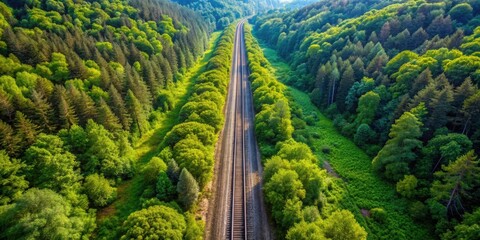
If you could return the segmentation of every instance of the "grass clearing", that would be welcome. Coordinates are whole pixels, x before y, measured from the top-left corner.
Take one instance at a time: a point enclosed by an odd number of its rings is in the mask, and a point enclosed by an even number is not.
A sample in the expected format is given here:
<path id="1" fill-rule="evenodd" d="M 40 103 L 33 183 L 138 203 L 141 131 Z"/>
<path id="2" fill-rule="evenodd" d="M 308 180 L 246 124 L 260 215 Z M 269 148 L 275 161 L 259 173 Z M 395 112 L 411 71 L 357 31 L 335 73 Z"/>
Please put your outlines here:
<path id="1" fill-rule="evenodd" d="M 176 83 L 174 87 L 170 90 L 174 94 L 174 99 L 178 99 L 173 110 L 166 113 L 162 113 L 153 129 L 141 137 L 134 148 L 136 155 L 136 174 L 132 179 L 122 182 L 117 188 L 117 199 L 111 204 L 97 211 L 97 222 L 99 231 L 97 232 L 98 238 L 105 239 L 115 239 L 119 238 L 118 233 L 119 228 L 125 219 L 133 212 L 141 209 L 141 198 L 144 190 L 143 177 L 141 174 L 144 168 L 151 158 L 157 155 L 161 149 L 158 148 L 165 136 L 178 122 L 178 116 L 181 109 L 186 102 L 189 96 L 197 78 L 204 70 L 208 62 L 211 57 L 215 46 L 222 32 L 212 33 L 209 47 L 202 58 L 189 70 L 181 80 Z"/>
<path id="2" fill-rule="evenodd" d="M 327 161 L 341 178 L 339 182 L 345 189 L 344 194 L 338 197 L 343 208 L 350 210 L 355 216 L 357 220 L 369 233 L 368 239 L 433 239 L 432 226 L 416 222 L 408 215 L 409 202 L 397 196 L 394 185 L 388 183 L 380 178 L 371 168 L 371 158 L 349 139 L 341 135 L 334 127 L 332 121 L 326 117 L 312 104 L 308 95 L 292 87 L 287 87 L 293 99 L 302 109 L 305 116 L 315 115 L 319 118 L 315 125 L 306 127 L 307 132 L 319 134 L 310 145 L 319 160 L 322 165 L 323 161 Z M 277 55 L 276 51 L 261 44 L 262 49 L 266 57 L 270 61 L 276 76 L 280 81 L 284 81 L 292 72 L 287 64 Z M 384 223 L 379 223 L 368 217 L 363 216 L 369 214 L 368 209 L 383 208 L 389 215 Z"/>

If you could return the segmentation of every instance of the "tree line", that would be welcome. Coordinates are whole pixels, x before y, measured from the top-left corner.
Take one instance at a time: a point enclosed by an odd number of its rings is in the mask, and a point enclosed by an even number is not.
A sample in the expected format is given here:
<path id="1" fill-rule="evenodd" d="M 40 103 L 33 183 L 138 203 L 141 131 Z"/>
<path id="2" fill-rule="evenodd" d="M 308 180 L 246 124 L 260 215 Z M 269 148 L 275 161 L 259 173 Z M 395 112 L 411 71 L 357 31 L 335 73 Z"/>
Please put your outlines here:
<path id="1" fill-rule="evenodd" d="M 18 1 L 9 0 L 0 3 L 0 174 L 2 183 L 0 187 L 0 238 L 87 239 L 94 237 L 93 232 L 97 229 L 96 210 L 109 204 L 116 199 L 117 187 L 121 181 L 131 178 L 136 172 L 135 153 L 132 147 L 140 137 L 156 125 L 159 114 L 171 110 L 173 102 L 168 97 L 173 86 L 203 53 L 207 45 L 210 29 L 201 16 L 188 9 L 166 1 L 139 1 L 135 0 L 93 1 L 24 0 Z M 186 223 L 196 222 L 191 217 L 185 217 Z"/>
<path id="2" fill-rule="evenodd" d="M 222 30 L 239 18 L 253 15 L 254 13 L 274 8 L 280 5 L 279 0 L 255 0 L 241 1 L 237 0 L 233 1 L 223 0 L 174 0 L 174 1 L 186 6 L 200 13 L 208 23 L 211 28 L 218 30 Z"/>
<path id="3" fill-rule="evenodd" d="M 141 238 L 176 239 L 200 239 L 204 234 L 204 222 L 195 218 L 198 201 L 206 185 L 210 182 L 213 175 L 215 144 L 224 121 L 223 111 L 228 87 L 230 67 L 235 30 L 235 23 L 224 30 L 214 49 L 213 53 L 204 70 L 195 80 L 195 84 L 186 102 L 180 109 L 177 122 L 167 134 L 159 147 L 160 153 L 149 162 L 143 171 L 144 181 L 143 200 L 142 209 L 130 214 L 119 231 L 123 233 L 121 239 Z"/>
<path id="4" fill-rule="evenodd" d="M 399 196 L 411 199 L 410 214 L 417 220 L 434 224 L 436 234 L 444 239 L 469 238 L 479 233 L 470 228 L 472 219 L 478 215 L 480 182 L 475 179 L 479 176 L 477 155 L 480 129 L 477 121 L 479 109 L 478 44 L 478 20 L 480 5 L 475 1 L 439 1 L 435 2 L 419 1 L 408 1 L 400 3 L 384 2 L 346 2 L 324 1 L 293 12 L 277 12 L 256 19 L 256 30 L 259 37 L 278 49 L 279 54 L 288 61 L 297 74 L 289 79 L 287 83 L 309 93 L 312 101 L 332 118 L 336 127 L 373 157 L 372 168 L 387 180 L 396 184 Z"/>
<path id="5" fill-rule="evenodd" d="M 248 56 L 249 68 L 251 72 L 249 78 L 253 92 L 255 113 L 255 130 L 262 155 L 265 159 L 263 179 L 264 185 L 264 195 L 276 225 L 279 237 L 289 239 L 366 239 L 367 234 L 364 228 L 359 225 L 350 211 L 341 209 L 337 200 L 334 196 L 341 194 L 341 190 L 333 178 L 329 176 L 325 170 L 320 168 L 310 148 L 304 143 L 295 141 L 292 137 L 294 129 L 291 110 L 285 87 L 272 75 L 269 63 L 252 34 L 250 25 L 245 26 L 245 39 Z"/>

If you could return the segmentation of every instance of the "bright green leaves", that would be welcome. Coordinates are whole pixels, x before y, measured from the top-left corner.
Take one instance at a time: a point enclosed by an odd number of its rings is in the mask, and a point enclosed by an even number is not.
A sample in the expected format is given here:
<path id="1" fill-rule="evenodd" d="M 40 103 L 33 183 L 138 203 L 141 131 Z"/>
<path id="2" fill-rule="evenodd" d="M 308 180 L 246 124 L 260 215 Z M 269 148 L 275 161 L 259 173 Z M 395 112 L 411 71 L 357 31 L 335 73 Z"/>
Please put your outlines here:
<path id="1" fill-rule="evenodd" d="M 0 152 L 0 194 L 0 206 L 2 206 L 12 202 L 14 200 L 18 199 L 22 194 L 24 190 L 28 188 L 28 183 L 23 175 L 21 175 L 22 170 L 26 168 L 25 164 L 16 159 L 11 159 L 3 149 Z"/>
<path id="2" fill-rule="evenodd" d="M 291 138 L 294 129 L 291 124 L 290 116 L 290 111 L 287 101 L 282 100 L 270 105 L 265 105 L 262 111 L 257 114 L 255 118 L 255 128 L 258 138 L 262 141 L 267 141 L 273 143 L 286 140 Z"/>
<path id="3" fill-rule="evenodd" d="M 125 232 L 121 239 L 125 240 L 128 239 L 162 239 L 181 240 L 187 227 L 186 222 L 183 216 L 175 210 L 166 206 L 154 206 L 140 210 L 131 214 L 122 226 Z"/>
<path id="4" fill-rule="evenodd" d="M 98 207 L 102 207 L 106 205 L 115 199 L 116 195 L 117 189 L 113 187 L 111 187 L 109 181 L 102 176 L 97 174 L 93 174 L 86 177 L 85 181 L 83 186 L 85 190 L 84 190 L 87 195 L 89 199 L 93 204 L 94 206 Z"/>
<path id="5" fill-rule="evenodd" d="M 10 239 L 81 239 L 85 236 L 89 236 L 95 228 L 95 215 L 87 212 L 83 209 L 74 206 L 60 195 L 48 189 L 41 189 L 33 188 L 29 190 L 13 204 L 4 209 L 0 214 L 0 224 L 3 230 L 0 237 Z"/>
<path id="6" fill-rule="evenodd" d="M 354 239 L 363 240 L 367 239 L 367 231 L 357 223 L 352 213 L 346 210 L 341 210 L 333 213 L 326 219 L 308 223 L 303 221 L 297 224 L 292 228 L 288 232 L 286 239 L 291 240 L 303 240 L 312 239 L 319 240 L 330 239 L 335 240 Z"/>

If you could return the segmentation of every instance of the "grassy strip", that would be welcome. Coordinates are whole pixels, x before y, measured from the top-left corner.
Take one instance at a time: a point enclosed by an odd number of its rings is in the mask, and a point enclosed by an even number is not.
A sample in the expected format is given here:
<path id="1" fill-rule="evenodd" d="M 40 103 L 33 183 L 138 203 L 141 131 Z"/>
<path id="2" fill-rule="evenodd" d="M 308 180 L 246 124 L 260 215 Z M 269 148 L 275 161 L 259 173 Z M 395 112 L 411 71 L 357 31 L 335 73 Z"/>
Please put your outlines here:
<path id="1" fill-rule="evenodd" d="M 135 147 L 136 159 L 137 174 L 131 180 L 123 182 L 118 188 L 117 199 L 113 203 L 97 212 L 97 218 L 99 229 L 98 238 L 103 239 L 114 239 L 118 237 L 117 235 L 122 222 L 134 211 L 141 209 L 141 197 L 145 189 L 142 172 L 149 161 L 159 153 L 159 145 L 163 140 L 165 136 L 178 122 L 178 117 L 180 110 L 190 96 L 197 77 L 205 70 L 207 65 L 213 54 L 214 48 L 216 46 L 221 35 L 221 32 L 216 32 L 211 35 L 211 39 L 209 47 L 204 56 L 185 75 L 182 80 L 178 81 L 175 86 L 171 91 L 176 101 L 174 109 L 166 113 L 162 113 L 158 118 L 156 126 L 150 131 L 143 136 Z"/>
<path id="2" fill-rule="evenodd" d="M 407 215 L 409 202 L 401 198 L 397 197 L 394 186 L 384 181 L 371 170 L 371 159 L 349 139 L 341 135 L 334 127 L 332 121 L 327 118 L 312 104 L 308 95 L 289 86 L 289 91 L 295 103 L 301 107 L 305 116 L 313 115 L 317 116 L 318 120 L 315 125 L 306 127 L 306 131 L 310 133 L 318 133 L 317 137 L 309 144 L 314 150 L 315 155 L 322 161 L 328 161 L 344 181 L 345 192 L 343 196 L 339 196 L 341 200 L 341 204 L 355 214 L 356 218 L 369 232 L 369 239 L 431 239 L 427 227 L 415 222 Z M 262 45 L 263 52 L 270 62 L 277 77 L 281 81 L 286 80 L 289 74 L 293 73 L 290 68 L 277 54 L 275 50 Z M 388 216 L 383 224 L 362 216 L 361 209 L 369 210 L 374 208 L 383 208 Z"/>

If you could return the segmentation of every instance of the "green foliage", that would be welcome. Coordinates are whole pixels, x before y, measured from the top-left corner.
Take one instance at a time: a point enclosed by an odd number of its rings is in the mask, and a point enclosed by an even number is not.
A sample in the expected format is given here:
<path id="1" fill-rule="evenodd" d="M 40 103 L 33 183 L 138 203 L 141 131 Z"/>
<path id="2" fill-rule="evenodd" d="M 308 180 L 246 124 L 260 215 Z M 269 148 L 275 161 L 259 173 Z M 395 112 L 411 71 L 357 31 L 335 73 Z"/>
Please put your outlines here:
<path id="1" fill-rule="evenodd" d="M 367 234 L 364 228 L 359 225 L 356 221 L 352 213 L 346 210 L 340 210 L 331 214 L 325 221 L 322 225 L 323 225 L 325 237 L 328 239 L 338 240 L 345 239 L 359 239 L 363 240 L 367 239 Z"/>
<path id="2" fill-rule="evenodd" d="M 86 194 L 92 203 L 97 207 L 102 207 L 106 205 L 115 199 L 117 191 L 117 188 L 111 187 L 109 181 L 103 177 L 97 174 L 93 174 L 86 177 L 83 186 Z"/>
<path id="3" fill-rule="evenodd" d="M 382 208 L 374 208 L 370 210 L 371 217 L 376 221 L 380 223 L 385 223 L 388 217 L 387 212 Z"/>
<path id="4" fill-rule="evenodd" d="M 431 189 L 432 197 L 437 201 L 443 204 L 450 216 L 455 216 L 463 214 L 458 210 L 463 208 L 462 205 L 471 200 L 473 196 L 471 190 L 480 186 L 479 175 L 480 177 L 480 167 L 478 163 L 477 157 L 473 151 L 471 151 L 452 162 L 448 166 L 443 166 L 442 171 L 435 172 L 436 179 L 433 183 Z"/>
<path id="5" fill-rule="evenodd" d="M 74 207 L 60 195 L 48 189 L 42 189 L 32 188 L 25 192 L 22 197 L 2 211 L 0 220 L 2 228 L 0 235 L 2 238 L 13 239 L 82 239 L 90 236 L 95 227 L 95 216 L 93 212 L 88 213 L 83 209 Z"/>
<path id="6" fill-rule="evenodd" d="M 204 233 L 205 223 L 201 220 L 196 220 L 194 215 L 190 213 L 186 213 L 185 219 L 186 219 L 187 228 L 184 237 L 184 239 L 189 240 L 199 240 L 203 239 Z"/>
<path id="7" fill-rule="evenodd" d="M 160 172 L 158 175 L 158 179 L 156 185 L 157 198 L 163 201 L 167 201 L 172 200 L 175 193 L 176 193 L 175 188 L 167 174 L 164 172 Z"/>
<path id="8" fill-rule="evenodd" d="M 164 172 L 167 170 L 167 166 L 163 160 L 157 157 L 153 157 L 148 163 L 143 172 L 144 182 L 147 184 L 152 184 L 156 182 L 158 178 L 160 173 Z"/>
<path id="9" fill-rule="evenodd" d="M 327 239 L 324 235 L 322 229 L 315 223 L 308 223 L 301 221 L 303 222 L 298 223 L 293 227 L 289 230 L 286 236 L 286 239 L 291 240 L 322 240 Z"/>
<path id="10" fill-rule="evenodd" d="M 415 191 L 418 184 L 418 182 L 417 178 L 413 175 L 405 175 L 403 179 L 398 182 L 397 181 L 396 188 L 397 192 L 404 197 L 411 198 L 415 196 Z"/>
<path id="11" fill-rule="evenodd" d="M 179 179 L 177 186 L 177 192 L 179 197 L 179 201 L 183 206 L 187 210 L 192 208 L 193 205 L 196 201 L 198 197 L 199 193 L 199 187 L 196 181 L 193 176 L 189 173 L 187 169 L 183 168 L 180 174 Z"/>
<path id="12" fill-rule="evenodd" d="M 2 166 L 0 169 L 0 206 L 6 205 L 19 198 L 20 198 L 24 190 L 28 188 L 28 183 L 25 179 L 25 175 L 21 175 L 22 170 L 27 166 L 16 159 L 12 159 L 8 156 L 4 150 L 0 150 L 0 165 Z"/>
<path id="13" fill-rule="evenodd" d="M 356 122 L 360 125 L 361 124 L 371 124 L 371 123 L 374 119 L 378 106 L 380 102 L 380 97 L 377 93 L 370 91 L 360 97 L 358 106 L 357 111 L 358 114 L 356 118 Z"/>
<path id="14" fill-rule="evenodd" d="M 453 231 L 449 231 L 442 235 L 442 239 L 448 240 L 452 239 L 474 239 L 479 237 L 480 235 L 480 228 L 479 224 L 480 220 L 480 209 L 476 209 L 473 213 L 469 214 L 465 214 L 463 219 L 462 222 L 455 226 L 454 230 Z"/>
<path id="15" fill-rule="evenodd" d="M 32 187 L 43 188 L 48 188 L 60 192 L 65 196 L 72 193 L 78 192 L 80 188 L 80 181 L 82 177 L 80 174 L 78 162 L 73 154 L 63 149 L 63 142 L 59 137 L 51 135 L 40 134 L 34 144 L 26 150 L 24 161 L 28 166 L 28 170 L 26 176 Z"/>
<path id="16" fill-rule="evenodd" d="M 400 118 L 396 120 L 394 125 L 392 125 L 389 136 L 390 138 L 382 149 L 373 160 L 372 163 L 374 169 L 383 173 L 385 177 L 391 180 L 396 181 L 400 180 L 402 177 L 410 172 L 408 165 L 416 159 L 416 155 L 414 151 L 418 148 L 422 147 L 422 143 L 418 138 L 422 135 L 421 128 L 422 124 L 414 115 L 409 112 L 405 112 Z"/>
<path id="17" fill-rule="evenodd" d="M 91 120 L 89 120 L 86 130 L 88 141 L 89 139 L 89 146 L 84 164 L 82 168 L 87 172 L 94 173 L 96 172 L 101 173 L 107 178 L 114 177 L 126 177 L 133 173 L 132 152 L 131 145 L 127 142 L 121 149 L 120 140 L 118 144 L 113 140 L 115 139 L 112 133 L 108 132 L 103 126 L 97 124 Z"/>
<path id="18" fill-rule="evenodd" d="M 179 240 L 183 239 L 184 234 L 187 227 L 186 222 L 183 216 L 175 210 L 166 206 L 157 206 L 150 206 L 149 208 L 140 210 L 131 214 L 123 224 L 122 228 L 125 232 L 121 239 L 172 239 Z"/>
<path id="19" fill-rule="evenodd" d="M 393 238 L 400 236 L 413 239 L 429 239 L 430 233 L 405 213 L 409 211 L 407 201 L 396 194 L 395 189 L 371 170 L 371 158 L 361 150 L 351 141 L 336 131 L 332 122 L 328 119 L 312 104 L 308 95 L 290 87 L 289 92 L 296 104 L 301 107 L 305 115 L 314 115 L 318 117 L 315 126 L 306 126 L 306 131 L 318 134 L 309 145 L 314 149 L 315 156 L 319 156 L 319 160 L 327 160 L 336 173 L 349 184 L 344 184 L 332 178 L 327 178 L 322 184 L 320 207 L 322 215 L 337 208 L 336 201 L 354 214 L 359 224 L 368 231 L 369 237 L 382 236 Z M 388 220 L 381 224 L 375 221 L 363 221 L 364 217 L 359 212 L 359 208 L 370 209 L 382 206 L 388 213 Z M 274 163 L 277 157 L 267 160 L 264 170 L 264 181 L 272 174 L 267 172 L 269 163 Z M 274 66 L 279 65 L 277 55 L 267 55 Z M 277 166 L 270 169 L 289 168 L 292 166 L 285 166 L 286 160 L 282 160 Z M 428 213 L 428 209 L 424 206 L 423 214 Z M 287 70 L 286 76 L 293 74 Z M 270 48 L 266 53 L 274 52 Z M 304 213 L 305 222 L 307 220 Z"/>
<path id="20" fill-rule="evenodd" d="M 292 226 L 290 221 L 285 221 L 285 213 L 283 209 L 285 208 L 287 203 L 290 204 L 295 204 L 305 198 L 305 191 L 297 173 L 294 171 L 281 169 L 273 175 L 270 181 L 265 184 L 264 189 L 266 193 L 265 197 L 267 202 L 272 205 L 272 211 L 274 219 L 285 229 L 287 229 Z"/>
<path id="21" fill-rule="evenodd" d="M 466 3 L 461 3 L 456 5 L 449 11 L 449 15 L 454 19 L 464 23 L 469 20 L 472 16 L 473 9 L 470 4 Z"/>

